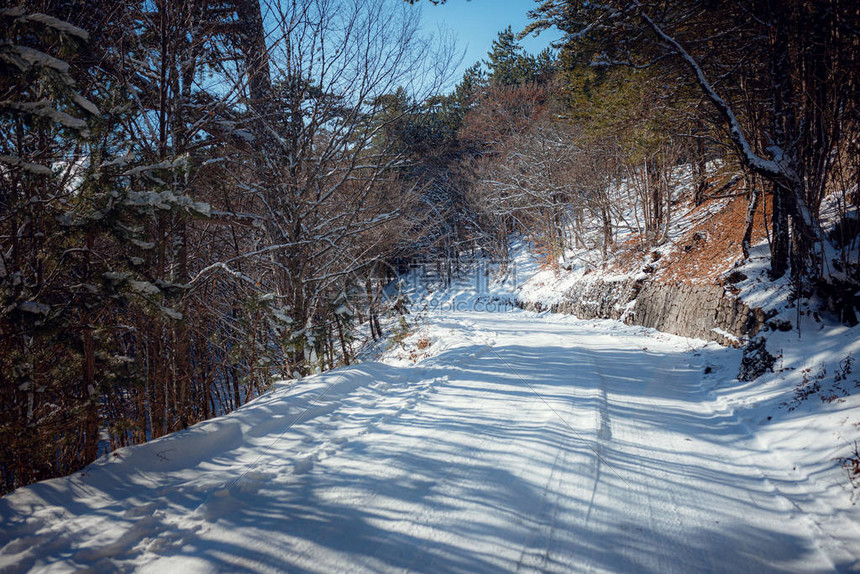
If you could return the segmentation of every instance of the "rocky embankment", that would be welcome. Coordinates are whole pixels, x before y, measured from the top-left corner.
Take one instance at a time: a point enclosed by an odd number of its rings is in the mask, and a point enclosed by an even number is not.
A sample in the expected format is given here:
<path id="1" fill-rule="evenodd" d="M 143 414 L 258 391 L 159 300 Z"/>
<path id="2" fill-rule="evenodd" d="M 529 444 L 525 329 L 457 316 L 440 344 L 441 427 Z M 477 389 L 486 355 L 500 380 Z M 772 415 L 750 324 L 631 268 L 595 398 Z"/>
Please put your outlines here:
<path id="1" fill-rule="evenodd" d="M 683 336 L 712 340 L 724 345 L 739 346 L 757 334 L 767 318 L 761 309 L 751 308 L 735 296 L 729 288 L 717 284 L 701 285 L 662 282 L 628 278 L 615 281 L 602 278 L 591 279 L 586 276 L 569 288 L 559 302 L 547 308 L 538 303 L 527 301 L 517 301 L 522 308 L 538 311 L 549 310 L 553 312 L 572 314 L 584 319 L 601 318 L 621 320 L 628 324 L 640 325 Z"/>

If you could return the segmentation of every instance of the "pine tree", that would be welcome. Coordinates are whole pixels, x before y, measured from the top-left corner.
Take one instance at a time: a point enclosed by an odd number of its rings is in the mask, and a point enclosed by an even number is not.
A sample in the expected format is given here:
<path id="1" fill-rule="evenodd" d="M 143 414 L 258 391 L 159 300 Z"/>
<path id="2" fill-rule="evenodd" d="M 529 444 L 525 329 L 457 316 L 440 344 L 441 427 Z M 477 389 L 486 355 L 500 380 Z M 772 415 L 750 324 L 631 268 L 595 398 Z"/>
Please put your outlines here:
<path id="1" fill-rule="evenodd" d="M 524 52 L 510 26 L 498 33 L 498 37 L 493 41 L 491 49 L 488 53 L 488 58 L 485 63 L 488 70 L 488 78 L 490 83 L 497 86 L 507 86 L 518 85 L 535 80 L 536 62 L 534 58 Z"/>

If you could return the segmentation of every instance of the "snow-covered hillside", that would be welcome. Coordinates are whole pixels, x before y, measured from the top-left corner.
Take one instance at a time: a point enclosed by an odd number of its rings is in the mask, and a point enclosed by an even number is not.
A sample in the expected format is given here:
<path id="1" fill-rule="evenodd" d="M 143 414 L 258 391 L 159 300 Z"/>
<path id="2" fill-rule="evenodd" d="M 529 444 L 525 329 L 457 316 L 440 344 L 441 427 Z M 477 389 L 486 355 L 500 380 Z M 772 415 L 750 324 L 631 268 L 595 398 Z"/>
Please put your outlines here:
<path id="1" fill-rule="evenodd" d="M 860 352 L 857 330 L 830 326 L 798 341 L 788 332 L 777 373 L 748 384 L 735 381 L 741 351 L 609 321 L 593 321 L 500 308 L 476 310 L 474 294 L 445 292 L 448 301 L 468 304 L 427 309 L 380 359 L 281 385 L 238 411 L 144 445 L 121 450 L 70 477 L 31 485 L 0 499 L 0 569 L 4 571 L 283 572 L 581 572 L 737 572 L 849 570 L 860 567 L 860 519 L 849 478 L 835 457 L 844 456 L 857 429 L 856 377 L 844 368 L 840 397 L 819 401 L 817 391 L 793 394 L 794 376 L 830 386 L 834 370 L 819 378 L 815 367 Z"/>

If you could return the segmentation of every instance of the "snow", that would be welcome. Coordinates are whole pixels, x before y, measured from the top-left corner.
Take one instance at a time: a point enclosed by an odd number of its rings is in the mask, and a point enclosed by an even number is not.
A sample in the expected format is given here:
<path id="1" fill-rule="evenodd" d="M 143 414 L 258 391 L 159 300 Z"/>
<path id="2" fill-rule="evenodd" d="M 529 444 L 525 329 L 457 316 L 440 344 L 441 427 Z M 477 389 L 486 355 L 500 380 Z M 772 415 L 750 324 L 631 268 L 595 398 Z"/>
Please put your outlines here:
<path id="1" fill-rule="evenodd" d="M 174 320 L 182 320 L 184 316 L 181 312 L 169 307 L 163 306 L 159 306 L 160 310 L 168 317 Z"/>
<path id="2" fill-rule="evenodd" d="M 69 23 L 41 13 L 26 15 L 26 19 L 40 23 L 72 36 L 76 37 L 85 42 L 89 40 L 89 34 L 84 30 Z"/>
<path id="3" fill-rule="evenodd" d="M 101 166 L 103 169 L 104 167 L 117 166 L 123 167 L 136 159 L 136 155 L 133 150 L 129 150 L 128 152 L 123 155 L 119 156 L 107 161 L 104 161 Z"/>
<path id="4" fill-rule="evenodd" d="M 160 294 L 160 289 L 152 283 L 145 281 L 128 280 L 128 283 L 131 288 L 142 295 L 147 295 L 151 296 Z"/>
<path id="5" fill-rule="evenodd" d="M 477 303 L 511 298 L 512 277 L 479 293 L 463 285 L 431 292 L 412 289 L 411 333 L 375 360 L 284 383 L 235 412 L 140 446 L 119 450 L 71 476 L 22 488 L 0 499 L 0 571 L 284 572 L 495 572 L 506 571 L 743 572 L 848 570 L 860 566 L 860 522 L 850 481 L 835 458 L 847 455 L 858 430 L 857 376 L 835 381 L 839 363 L 860 353 L 860 331 L 805 317 L 804 332 L 774 333 L 768 347 L 782 354 L 777 371 L 749 384 L 735 380 L 741 351 L 619 323 L 527 312 L 500 305 L 493 313 Z M 839 385 L 849 393 L 832 400 L 793 400 L 795 387 L 824 367 L 821 395 Z M 516 274 L 537 272 L 522 258 Z M 424 305 L 431 299 L 453 305 Z"/>
<path id="6" fill-rule="evenodd" d="M 209 204 L 202 202 L 196 202 L 187 196 L 174 194 L 170 189 L 162 192 L 148 191 L 130 191 L 123 200 L 126 205 L 137 207 L 149 207 L 161 210 L 169 210 L 175 207 L 182 209 L 202 217 L 209 217 L 211 213 Z M 164 162 L 155 166 L 148 166 L 144 168 L 134 168 L 123 175 L 135 173 L 146 173 L 164 164 L 175 165 L 170 162 Z"/>
<path id="7" fill-rule="evenodd" d="M 98 107 L 92 102 L 83 96 L 77 93 L 73 93 L 72 97 L 76 104 L 91 114 L 95 116 L 101 116 L 101 113 Z"/>
<path id="8" fill-rule="evenodd" d="M 38 302 L 34 301 L 24 301 L 18 304 L 18 308 L 22 311 L 34 314 L 47 315 L 50 313 L 50 306 L 43 303 Z"/>
<path id="9" fill-rule="evenodd" d="M 48 100 L 42 100 L 35 102 L 11 103 L 8 107 L 27 113 L 43 117 L 74 130 L 85 130 L 87 126 L 86 122 L 79 118 L 74 117 L 53 107 L 52 103 Z"/>
<path id="10" fill-rule="evenodd" d="M 769 246 L 765 241 L 750 248 L 750 256 L 748 260 L 734 269 L 746 275 L 748 278 L 735 284 L 740 291 L 739 298 L 751 308 L 760 308 L 766 312 L 774 312 L 787 307 L 791 302 L 791 286 L 790 279 L 787 275 L 775 281 L 769 278 L 770 264 Z"/>
<path id="11" fill-rule="evenodd" d="M 24 161 L 20 157 L 12 155 L 0 155 L 0 162 L 7 164 L 38 175 L 51 176 L 53 173 L 50 167 L 39 164 L 32 163 Z"/>
<path id="12" fill-rule="evenodd" d="M 860 430 L 859 327 L 850 328 L 814 311 L 812 302 L 792 301 L 787 280 L 767 281 L 767 244 L 755 246 L 740 271 L 739 297 L 792 329 L 765 331 L 768 351 L 778 358 L 774 370 L 749 383 L 736 380 L 742 351 L 613 322 L 522 311 L 513 306 L 515 298 L 550 305 L 575 281 L 626 279 L 624 272 L 595 270 L 587 260 L 595 253 L 575 253 L 569 274 L 540 269 L 524 241 L 517 241 L 502 281 L 492 279 L 502 268 L 488 261 L 464 262 L 465 272 L 446 285 L 435 261 L 417 267 L 386 295 L 412 302 L 401 334 L 360 353 L 363 363 L 285 382 L 237 411 L 143 445 L 115 451 L 75 475 L 24 487 L 0 499 L 0 571 L 282 572 L 779 572 L 846 571 L 860 568 L 860 516 L 856 491 L 841 462 L 854 456 Z M 694 224 L 687 213 L 672 230 Z"/>
<path id="13" fill-rule="evenodd" d="M 69 70 L 69 64 L 62 60 L 53 57 L 43 52 L 27 46 L 14 45 L 9 48 L 12 53 L 17 55 L 28 64 L 28 67 L 39 66 L 53 69 L 61 73 L 67 73 Z"/>

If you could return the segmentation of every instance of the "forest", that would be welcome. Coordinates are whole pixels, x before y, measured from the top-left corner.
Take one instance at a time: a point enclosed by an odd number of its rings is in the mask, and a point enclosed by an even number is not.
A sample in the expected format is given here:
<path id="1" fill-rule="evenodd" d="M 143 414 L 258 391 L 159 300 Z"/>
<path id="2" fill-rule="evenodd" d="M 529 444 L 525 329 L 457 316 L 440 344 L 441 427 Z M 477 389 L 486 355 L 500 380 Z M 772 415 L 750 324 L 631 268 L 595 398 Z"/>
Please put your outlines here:
<path id="1" fill-rule="evenodd" d="M 386 317 L 396 317 L 403 308 L 382 291 L 413 259 L 455 261 L 461 253 L 480 250 L 503 262 L 512 238 L 525 236 L 555 269 L 565 269 L 567 249 L 592 241 L 609 261 L 622 233 L 635 232 L 643 253 L 665 242 L 677 202 L 672 183 L 681 168 L 692 171 L 695 205 L 732 194 L 747 203 L 742 255 L 749 255 L 755 217 L 765 217 L 771 278 L 790 277 L 796 297 L 814 298 L 849 324 L 857 323 L 860 295 L 860 4 L 852 0 L 610 0 L 601 4 L 572 0 L 535 0 L 526 30 L 502 29 L 484 60 L 451 79 L 458 50 L 448 38 L 423 35 L 414 3 L 403 0 L 29 0 L 3 3 L 0 14 L 0 492 L 79 470 L 106 452 L 151 440 L 236 409 L 266 391 L 279 378 L 297 378 L 353 362 L 362 344 L 385 336 Z M 524 52 L 520 40 L 550 28 L 562 30 L 562 41 L 538 55 Z M 822 201 L 835 195 L 838 210 L 824 222 Z"/>

